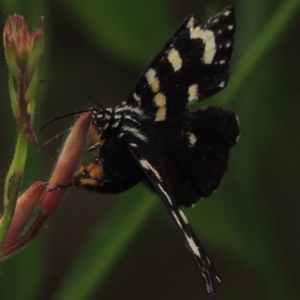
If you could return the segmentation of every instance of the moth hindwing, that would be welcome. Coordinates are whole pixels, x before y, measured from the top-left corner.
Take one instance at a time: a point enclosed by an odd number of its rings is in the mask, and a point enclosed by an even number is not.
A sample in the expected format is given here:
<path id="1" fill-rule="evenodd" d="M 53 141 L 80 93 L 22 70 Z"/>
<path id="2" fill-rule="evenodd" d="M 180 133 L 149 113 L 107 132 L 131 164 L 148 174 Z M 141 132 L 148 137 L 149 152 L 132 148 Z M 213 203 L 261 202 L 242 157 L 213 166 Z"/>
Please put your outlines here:
<path id="1" fill-rule="evenodd" d="M 93 116 L 91 127 L 91 134 L 94 144 L 89 150 L 97 150 L 97 155 L 88 167 L 80 166 L 70 185 L 80 185 L 97 193 L 120 193 L 142 181 L 160 197 L 183 236 L 185 244 L 191 254 L 203 280 L 210 298 L 215 299 L 214 279 L 219 277 L 180 207 L 194 205 L 201 197 L 208 197 L 219 185 L 228 164 L 229 150 L 235 143 L 239 134 L 238 122 L 234 113 L 220 108 L 210 107 L 190 111 L 190 105 L 203 100 L 221 90 L 227 85 L 229 61 L 232 53 L 235 25 L 234 6 L 228 6 L 217 15 L 209 19 L 205 25 L 198 25 L 193 15 L 187 18 L 141 75 L 128 99 L 114 108 L 92 108 Z"/>

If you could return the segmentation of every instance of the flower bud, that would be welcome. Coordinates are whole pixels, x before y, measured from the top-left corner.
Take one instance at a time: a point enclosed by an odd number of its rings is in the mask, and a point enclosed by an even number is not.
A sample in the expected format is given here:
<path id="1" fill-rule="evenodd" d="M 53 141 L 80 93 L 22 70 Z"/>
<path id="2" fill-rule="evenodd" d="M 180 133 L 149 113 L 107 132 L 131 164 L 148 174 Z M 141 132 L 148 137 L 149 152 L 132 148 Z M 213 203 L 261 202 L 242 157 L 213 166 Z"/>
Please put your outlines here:
<path id="1" fill-rule="evenodd" d="M 42 18 L 41 28 L 37 30 L 31 34 L 29 34 L 25 20 L 21 15 L 15 15 L 8 17 L 8 18 L 5 24 L 3 38 L 6 57 L 8 66 L 10 71 L 14 77 L 19 81 L 25 74 L 27 78 L 27 83 L 30 83 L 36 69 L 40 68 L 40 61 L 43 54 L 43 35 L 44 23 Z"/>
<path id="2" fill-rule="evenodd" d="M 46 188 L 44 183 L 40 182 L 36 182 L 31 186 L 18 198 L 13 218 L 7 235 L 4 241 L 4 246 L 9 244 L 17 240 L 21 233 L 25 228 L 32 213 L 37 203 L 40 199 Z"/>
<path id="3" fill-rule="evenodd" d="M 9 16 L 5 24 L 3 36 L 6 59 L 9 70 L 9 89 L 14 116 L 18 123 L 19 132 L 24 128 L 27 133 L 29 138 L 37 145 L 36 137 L 31 127 L 34 115 L 35 99 L 35 93 L 40 76 L 42 66 L 43 56 L 44 32 L 43 34 L 44 24 L 44 20 L 42 17 L 41 28 L 36 30 L 32 33 L 29 34 L 25 20 L 21 15 Z"/>
<path id="4" fill-rule="evenodd" d="M 41 203 L 42 210 L 50 214 L 55 212 L 63 195 L 65 192 L 64 188 L 60 189 L 56 189 L 58 185 L 64 185 L 69 183 L 73 176 L 73 175 L 79 164 L 80 159 L 84 150 L 86 143 L 87 136 L 92 116 L 90 112 L 82 114 L 75 124 L 70 133 L 65 143 L 61 152 L 54 170 L 48 185 L 48 191 Z M 51 189 L 55 190 L 49 191 Z"/>

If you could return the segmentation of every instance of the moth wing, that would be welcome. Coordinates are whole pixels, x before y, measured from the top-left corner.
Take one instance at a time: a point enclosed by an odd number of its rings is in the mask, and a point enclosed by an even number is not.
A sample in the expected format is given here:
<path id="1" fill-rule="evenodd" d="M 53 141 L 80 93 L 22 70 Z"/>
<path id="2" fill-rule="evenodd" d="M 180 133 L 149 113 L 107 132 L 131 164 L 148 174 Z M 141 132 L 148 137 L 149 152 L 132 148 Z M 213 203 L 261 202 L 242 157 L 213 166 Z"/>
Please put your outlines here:
<path id="1" fill-rule="evenodd" d="M 216 278 L 219 280 L 217 273 L 214 267 L 211 263 L 208 257 L 183 212 L 179 207 L 177 198 L 170 188 L 165 182 L 165 178 L 168 177 L 160 166 L 153 164 L 151 157 L 155 157 L 155 152 L 154 148 L 148 147 L 146 151 L 143 147 L 139 147 L 139 140 L 131 139 L 128 145 L 131 152 L 140 165 L 152 189 L 158 194 L 183 236 L 185 244 L 189 252 L 190 252 L 204 282 L 207 291 L 211 299 L 215 299 L 214 279 Z"/>
<path id="2" fill-rule="evenodd" d="M 147 158 L 151 164 L 164 174 L 164 181 L 176 196 L 179 205 L 190 206 L 197 202 L 201 198 L 210 196 L 213 191 L 217 189 L 228 166 L 229 154 L 230 149 L 235 143 L 239 134 L 239 126 L 235 114 L 230 111 L 215 107 L 208 107 L 187 113 L 183 117 L 176 120 L 162 122 L 142 123 L 141 129 L 126 133 L 130 136 L 131 140 L 135 140 L 139 149 L 144 156 L 147 152 Z M 139 139 L 141 135 L 145 140 Z"/>
<path id="3" fill-rule="evenodd" d="M 139 106 L 148 116 L 152 116 L 152 120 L 159 121 L 178 116 L 191 104 L 202 100 L 216 93 L 221 90 L 227 85 L 229 64 L 232 52 L 235 29 L 235 16 L 233 6 L 227 6 L 220 13 L 209 19 L 205 25 L 198 25 L 193 15 L 189 16 L 172 36 L 159 53 L 140 76 L 134 88 L 133 92 L 129 97 L 126 103 L 130 106 Z M 157 108 L 166 107 L 166 111 L 157 115 Z"/>

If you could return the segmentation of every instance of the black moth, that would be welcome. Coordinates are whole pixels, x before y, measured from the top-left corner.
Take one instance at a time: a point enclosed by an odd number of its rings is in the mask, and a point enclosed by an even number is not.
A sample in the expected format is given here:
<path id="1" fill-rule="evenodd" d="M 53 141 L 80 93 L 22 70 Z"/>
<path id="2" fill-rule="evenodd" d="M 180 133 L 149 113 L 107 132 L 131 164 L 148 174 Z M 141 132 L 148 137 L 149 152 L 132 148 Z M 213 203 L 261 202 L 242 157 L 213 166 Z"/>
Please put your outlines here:
<path id="1" fill-rule="evenodd" d="M 215 299 L 214 278 L 220 279 L 180 207 L 194 205 L 201 197 L 208 197 L 219 185 L 228 163 L 229 150 L 236 142 L 240 130 L 235 113 L 216 107 L 209 107 L 191 111 L 189 108 L 191 104 L 201 101 L 223 89 L 228 81 L 228 69 L 233 47 L 233 38 L 235 30 L 234 6 L 227 6 L 223 11 L 208 20 L 207 24 L 198 27 L 194 16 L 189 16 L 170 39 L 142 74 L 137 82 L 133 92 L 126 101 L 122 102 L 115 108 L 92 108 L 93 119 L 91 129 L 96 140 L 90 150 L 99 150 L 93 161 L 88 167 L 81 166 L 69 185 L 82 186 L 97 193 L 119 193 L 129 189 L 141 181 L 145 182 L 161 199 L 184 237 L 184 241 L 196 264 L 211 299 Z"/>

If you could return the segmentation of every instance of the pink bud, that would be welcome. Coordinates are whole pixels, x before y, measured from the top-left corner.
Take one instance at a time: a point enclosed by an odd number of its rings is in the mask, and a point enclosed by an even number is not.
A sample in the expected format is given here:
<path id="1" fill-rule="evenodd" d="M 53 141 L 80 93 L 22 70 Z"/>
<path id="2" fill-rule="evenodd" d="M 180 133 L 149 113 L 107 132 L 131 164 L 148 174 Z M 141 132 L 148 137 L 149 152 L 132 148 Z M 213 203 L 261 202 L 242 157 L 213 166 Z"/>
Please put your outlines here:
<path id="1" fill-rule="evenodd" d="M 4 45 L 6 52 L 6 56 L 8 64 L 10 70 L 13 74 L 18 80 L 21 78 L 21 74 L 25 71 L 27 60 L 28 55 L 31 49 L 31 45 L 30 36 L 28 31 L 27 26 L 23 17 L 16 14 L 7 18 L 4 29 Z"/>
<path id="2" fill-rule="evenodd" d="M 19 128 L 24 128 L 33 142 L 37 143 L 35 135 L 31 127 L 34 113 L 35 102 L 34 104 L 36 90 L 40 77 L 42 67 L 43 55 L 44 33 L 43 34 L 44 24 L 44 20 L 42 17 L 41 28 L 29 34 L 25 20 L 22 16 L 16 14 L 7 18 L 4 29 L 3 37 L 6 59 L 9 70 L 9 90 L 11 97 L 12 107 L 14 115 L 18 123 Z"/>
<path id="3" fill-rule="evenodd" d="M 40 182 L 36 182 L 31 186 L 18 198 L 13 218 L 7 235 L 4 242 L 4 246 L 10 244 L 16 240 L 20 235 L 26 226 L 31 215 L 37 203 L 44 192 L 46 187 L 44 183 Z"/>
<path id="4" fill-rule="evenodd" d="M 86 143 L 87 136 L 92 116 L 91 112 L 87 112 L 82 114 L 75 124 L 70 133 L 66 141 L 59 157 L 56 165 L 48 185 L 48 191 L 43 199 L 41 203 L 41 207 L 43 211 L 50 214 L 55 212 L 64 193 L 65 193 L 65 189 L 61 189 L 50 191 L 49 190 L 57 188 L 57 185 L 64 185 L 69 183 L 72 179 L 73 175 L 77 168 L 79 164 L 80 159 L 84 150 Z"/>

